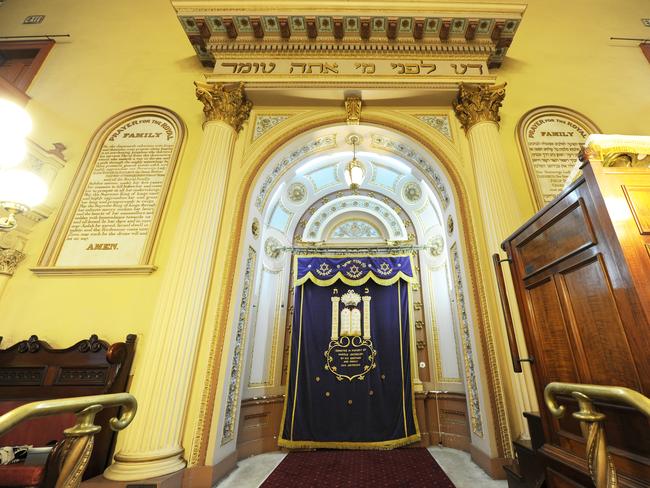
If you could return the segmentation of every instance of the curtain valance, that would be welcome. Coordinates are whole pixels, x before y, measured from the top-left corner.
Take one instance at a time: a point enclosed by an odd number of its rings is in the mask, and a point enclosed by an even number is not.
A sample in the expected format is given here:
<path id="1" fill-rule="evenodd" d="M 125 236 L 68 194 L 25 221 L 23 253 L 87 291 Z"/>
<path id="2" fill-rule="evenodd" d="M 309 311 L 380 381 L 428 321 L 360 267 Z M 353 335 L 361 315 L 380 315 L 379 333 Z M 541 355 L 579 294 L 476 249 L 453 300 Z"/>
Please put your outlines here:
<path id="1" fill-rule="evenodd" d="M 348 257 L 335 257 L 323 255 L 321 256 L 296 257 L 294 286 L 302 285 L 308 280 L 319 286 L 329 286 L 340 280 L 350 286 L 359 286 L 371 280 L 380 285 L 388 286 L 394 284 L 397 280 L 402 279 L 407 282 L 415 282 L 411 255 Z"/>

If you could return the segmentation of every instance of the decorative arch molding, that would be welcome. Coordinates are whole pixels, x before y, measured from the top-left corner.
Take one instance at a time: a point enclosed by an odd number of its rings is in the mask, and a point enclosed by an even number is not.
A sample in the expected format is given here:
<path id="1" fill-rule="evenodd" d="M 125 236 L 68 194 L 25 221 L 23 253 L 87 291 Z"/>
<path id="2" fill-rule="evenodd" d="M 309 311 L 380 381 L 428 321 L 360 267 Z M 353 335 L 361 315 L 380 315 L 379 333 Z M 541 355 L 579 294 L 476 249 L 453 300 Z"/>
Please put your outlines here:
<path id="1" fill-rule="evenodd" d="M 327 203 L 320 208 L 309 219 L 302 235 L 303 242 L 317 242 L 326 240 L 328 233 L 332 228 L 333 224 L 340 222 L 342 217 L 351 212 L 365 214 L 371 219 L 382 226 L 389 240 L 397 241 L 409 239 L 404 224 L 395 210 L 385 203 L 377 199 L 362 195 L 349 195 L 337 198 Z"/>
<path id="2" fill-rule="evenodd" d="M 367 220 L 360 217 L 353 217 L 336 221 L 328 230 L 324 232 L 325 240 L 330 242 L 334 242 L 340 240 L 349 240 L 357 242 L 364 242 L 377 240 L 382 241 L 387 240 L 387 235 L 384 228 L 384 232 L 381 231 L 381 222 L 375 221 L 371 218 Z"/>
<path id="3" fill-rule="evenodd" d="M 450 190 L 458 206 L 458 225 L 465 236 L 461 241 L 461 253 L 464 257 L 472 286 L 467 285 L 472 296 L 471 305 L 479 340 L 483 353 L 487 384 L 484 389 L 489 391 L 490 410 L 495 430 L 497 457 L 512 457 L 511 440 L 505 412 L 505 403 L 497 363 L 493 332 L 488 317 L 488 307 L 479 260 L 476 234 L 470 209 L 469 196 L 457 168 L 460 155 L 450 142 L 441 134 L 433 129 L 424 128 L 416 118 L 412 124 L 403 120 L 397 121 L 392 111 L 368 109 L 364 114 L 364 123 L 384 127 L 407 136 L 437 158 L 451 185 Z M 248 210 L 248 197 L 264 167 L 279 150 L 298 135 L 308 131 L 344 122 L 344 114 L 339 110 L 323 110 L 297 115 L 286 121 L 285 131 L 272 141 L 265 139 L 265 145 L 257 144 L 246 157 L 250 162 L 238 188 L 233 218 L 234 226 L 231 230 L 227 247 L 223 272 L 229 276 L 234 276 L 241 265 L 237 257 L 243 242 L 243 229 Z M 218 378 L 217 371 L 222 362 L 223 347 L 233 294 L 225 292 L 219 295 L 216 323 L 223 325 L 215 327 L 208 348 L 208 362 L 198 418 L 193 438 L 194 442 L 189 456 L 189 465 L 205 464 L 210 438 L 205 435 L 206 430 L 216 435 L 217 430 L 213 418 Z"/>
<path id="4" fill-rule="evenodd" d="M 417 242 L 418 232 L 413 221 L 403 206 L 398 203 L 392 198 L 383 194 L 380 194 L 372 190 L 361 189 L 351 190 L 346 190 L 333 192 L 326 195 L 313 202 L 304 212 L 298 222 L 294 230 L 293 239 L 294 245 L 300 245 L 303 241 L 303 237 L 306 233 L 307 217 L 311 215 L 318 215 L 323 207 L 333 200 L 348 196 L 364 196 L 374 201 L 378 201 L 392 209 L 399 217 L 406 231 L 409 242 Z M 342 213 L 341 218 L 331 222 L 329 227 L 323 232 L 323 236 L 327 236 L 334 226 L 343 221 L 348 217 L 355 214 L 350 214 Z"/>

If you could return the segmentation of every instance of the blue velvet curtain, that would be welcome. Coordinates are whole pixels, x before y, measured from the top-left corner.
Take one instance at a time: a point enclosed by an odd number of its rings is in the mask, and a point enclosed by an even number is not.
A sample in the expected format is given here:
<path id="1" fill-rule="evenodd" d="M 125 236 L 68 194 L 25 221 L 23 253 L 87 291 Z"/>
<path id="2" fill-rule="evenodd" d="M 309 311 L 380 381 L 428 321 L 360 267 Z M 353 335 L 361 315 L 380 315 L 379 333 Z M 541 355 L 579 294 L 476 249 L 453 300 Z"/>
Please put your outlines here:
<path id="1" fill-rule="evenodd" d="M 417 441 L 419 437 L 415 416 L 410 363 L 410 284 L 413 279 L 412 263 L 409 256 L 358 258 L 298 257 L 295 263 L 295 299 L 287 391 L 279 445 L 284 447 L 311 448 L 387 449 Z"/>

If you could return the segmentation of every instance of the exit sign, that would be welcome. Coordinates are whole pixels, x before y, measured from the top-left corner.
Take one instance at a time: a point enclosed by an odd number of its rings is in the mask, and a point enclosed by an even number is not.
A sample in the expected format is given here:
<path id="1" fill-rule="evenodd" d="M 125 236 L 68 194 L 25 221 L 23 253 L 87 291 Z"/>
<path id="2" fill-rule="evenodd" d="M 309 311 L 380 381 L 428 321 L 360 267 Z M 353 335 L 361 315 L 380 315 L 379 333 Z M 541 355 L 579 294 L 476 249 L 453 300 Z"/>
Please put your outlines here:
<path id="1" fill-rule="evenodd" d="M 28 16 L 24 19 L 23 24 L 38 24 L 42 23 L 45 17 L 45 15 L 30 15 L 32 16 Z"/>

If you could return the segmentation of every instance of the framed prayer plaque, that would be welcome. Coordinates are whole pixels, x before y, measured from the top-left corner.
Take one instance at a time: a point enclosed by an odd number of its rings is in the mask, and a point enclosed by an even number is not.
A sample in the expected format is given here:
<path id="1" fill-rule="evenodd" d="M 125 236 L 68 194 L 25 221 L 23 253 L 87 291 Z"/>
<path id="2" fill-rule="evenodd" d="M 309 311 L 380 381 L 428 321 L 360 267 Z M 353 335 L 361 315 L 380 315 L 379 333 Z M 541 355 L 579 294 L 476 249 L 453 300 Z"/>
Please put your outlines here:
<path id="1" fill-rule="evenodd" d="M 516 131 L 518 144 L 526 165 L 531 190 L 538 208 L 543 207 L 562 191 L 566 181 L 577 160 L 578 154 L 588 135 L 600 132 L 597 126 L 587 117 L 571 109 L 558 106 L 541 106 L 526 113 L 519 121 Z"/>
<path id="2" fill-rule="evenodd" d="M 72 274 L 149 273 L 156 269 L 152 262 L 153 246 L 178 157 L 182 147 L 185 132 L 184 125 L 178 115 L 164 108 L 152 106 L 140 106 L 118 113 L 103 124 L 92 138 L 67 196 L 63 203 L 51 235 L 37 267 L 32 270 L 38 274 Z"/>

